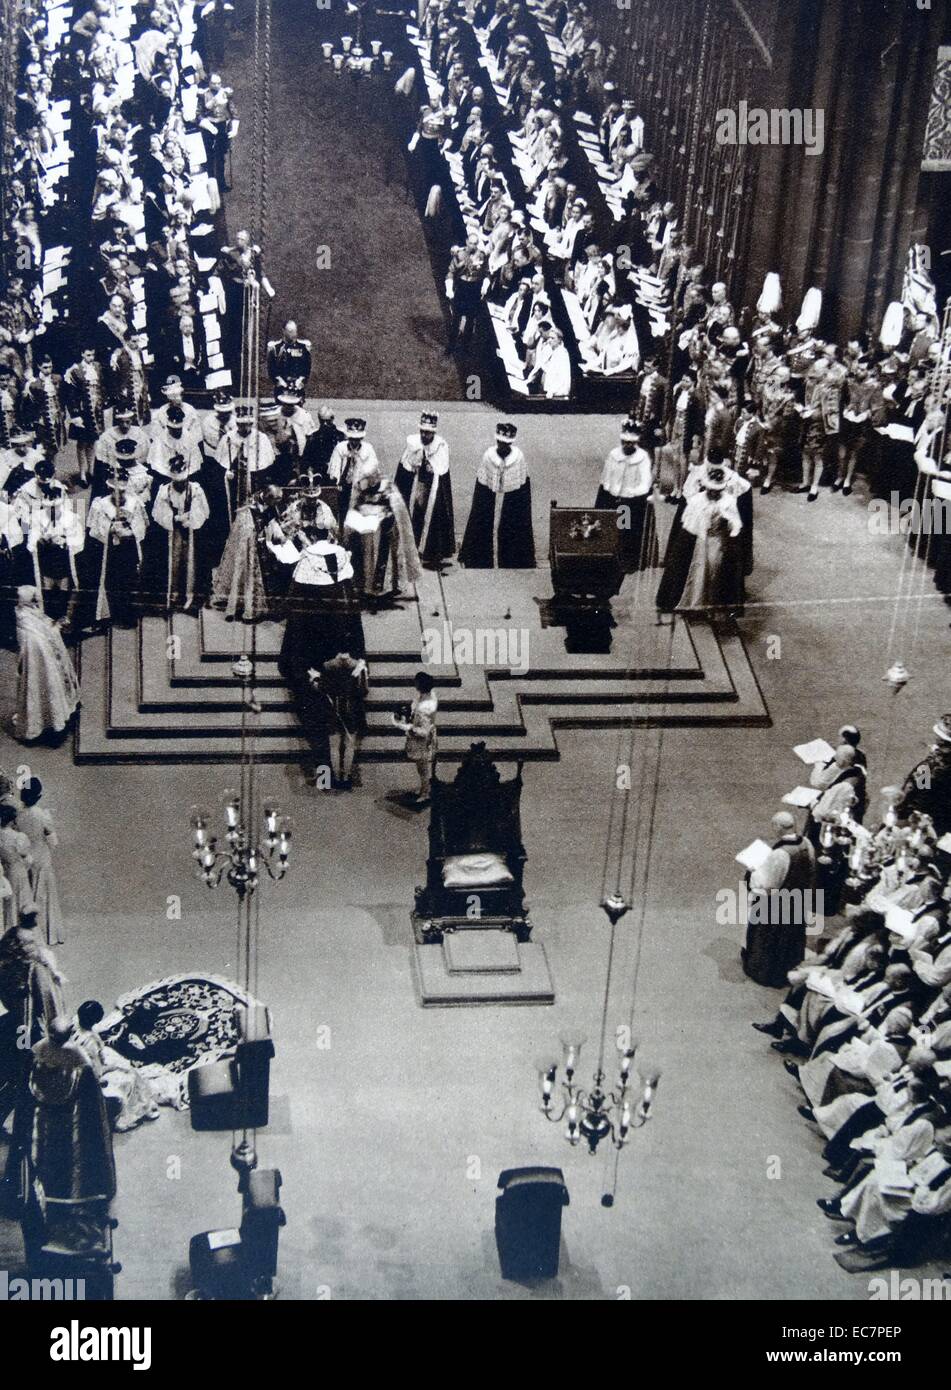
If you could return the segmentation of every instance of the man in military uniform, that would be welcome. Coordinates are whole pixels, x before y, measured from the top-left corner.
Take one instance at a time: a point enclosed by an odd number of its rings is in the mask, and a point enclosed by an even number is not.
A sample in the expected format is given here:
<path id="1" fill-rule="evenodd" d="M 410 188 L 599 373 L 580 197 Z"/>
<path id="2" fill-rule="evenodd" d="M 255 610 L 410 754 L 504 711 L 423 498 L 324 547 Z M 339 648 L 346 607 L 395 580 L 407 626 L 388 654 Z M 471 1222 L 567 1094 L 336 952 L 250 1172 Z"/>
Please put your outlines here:
<path id="1" fill-rule="evenodd" d="M 762 401 L 761 412 L 765 429 L 762 445 L 762 455 L 765 471 L 760 490 L 764 494 L 770 491 L 780 464 L 789 446 L 790 438 L 796 416 L 796 401 L 789 367 L 779 366 L 765 381 L 762 390 Z"/>
<path id="2" fill-rule="evenodd" d="M 304 394 L 312 369 L 311 344 L 309 340 L 298 338 L 297 323 L 290 319 L 284 326 L 282 338 L 268 343 L 267 368 L 276 391 L 292 391 Z"/>
<path id="3" fill-rule="evenodd" d="M 817 498 L 824 468 L 828 460 L 830 449 L 837 445 L 840 425 L 840 402 L 841 388 L 838 376 L 830 372 L 830 360 L 825 354 L 817 356 L 806 378 L 804 403 L 800 410 L 803 422 L 802 459 L 802 480 L 798 492 L 808 491 L 808 500 L 813 502 Z"/>
<path id="4" fill-rule="evenodd" d="M 485 291 L 488 269 L 487 257 L 476 233 L 470 233 L 464 246 L 456 246 L 451 249 L 446 288 L 451 307 L 451 319 L 448 348 L 450 352 L 461 339 L 463 348 L 467 348 L 472 338 L 477 314 Z"/>
<path id="5" fill-rule="evenodd" d="M 46 356 L 38 363 L 38 373 L 26 386 L 23 399 L 24 413 L 36 433 L 38 442 L 49 457 L 53 458 L 66 442 L 66 418 L 62 389 L 62 378 L 54 373 L 52 359 Z"/>
<path id="6" fill-rule="evenodd" d="M 200 129 L 205 147 L 208 170 L 217 182 L 220 189 L 226 190 L 230 188 L 225 176 L 225 167 L 235 115 L 232 88 L 224 86 L 220 74 L 212 72 L 209 77 L 207 87 L 198 90 L 198 110 L 200 117 Z"/>

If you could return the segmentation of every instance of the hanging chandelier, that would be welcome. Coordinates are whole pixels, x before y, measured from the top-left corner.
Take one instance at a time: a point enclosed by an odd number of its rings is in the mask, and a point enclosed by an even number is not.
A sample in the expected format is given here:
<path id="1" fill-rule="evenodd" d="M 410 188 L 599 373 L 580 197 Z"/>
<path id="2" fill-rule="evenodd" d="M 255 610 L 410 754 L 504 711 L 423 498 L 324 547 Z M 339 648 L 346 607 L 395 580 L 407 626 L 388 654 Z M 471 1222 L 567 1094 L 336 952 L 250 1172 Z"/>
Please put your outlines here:
<path id="1" fill-rule="evenodd" d="M 559 1060 L 545 1061 L 538 1066 L 542 1100 L 540 1109 L 550 1123 L 565 1123 L 564 1136 L 571 1147 L 577 1147 L 583 1138 L 587 1143 L 589 1153 L 594 1155 L 603 1140 L 609 1137 L 617 1151 L 627 1144 L 633 1130 L 642 1128 L 650 1118 L 660 1075 L 658 1070 L 645 1067 L 637 1068 L 639 1084 L 632 1082 L 631 1073 L 635 1063 L 638 1044 L 633 1041 L 618 1044 L 619 1058 L 617 1079 L 613 1089 L 605 1090 L 604 1039 L 607 1009 L 603 1016 L 600 1050 L 590 1089 L 584 1090 L 576 1084 L 575 1077 L 582 1046 L 586 1040 L 584 1036 L 564 1036 L 560 1037 L 564 1076 L 560 1083 L 563 1096 L 562 1108 L 555 1114 L 553 1095 L 558 1079 Z M 612 935 L 604 1004 L 608 997 L 615 930 L 618 922 L 629 911 L 629 904 L 619 892 L 607 894 L 601 905 L 609 921 Z"/>
<path id="2" fill-rule="evenodd" d="M 616 1150 L 627 1145 L 633 1130 L 643 1127 L 651 1116 L 653 1102 L 659 1079 L 659 1071 L 638 1070 L 640 1085 L 632 1084 L 631 1071 L 636 1058 L 637 1043 L 620 1050 L 617 1083 L 611 1091 L 605 1091 L 605 1074 L 600 1066 L 595 1070 L 590 1090 L 582 1090 L 574 1081 L 584 1037 L 562 1037 L 564 1079 L 560 1082 L 564 1098 L 560 1111 L 556 1115 L 553 1103 L 553 1093 L 557 1081 L 558 1061 L 544 1064 L 540 1071 L 543 1115 L 552 1123 L 565 1122 L 564 1136 L 571 1147 L 577 1147 L 583 1138 L 587 1143 L 589 1152 L 594 1155 L 603 1139 L 610 1137 Z"/>
<path id="3" fill-rule="evenodd" d="M 260 844 L 247 823 L 248 808 L 237 790 L 227 789 L 222 794 L 225 819 L 225 848 L 218 848 L 218 838 L 210 832 L 211 812 L 199 806 L 192 807 L 190 819 L 194 834 L 193 856 L 199 864 L 200 875 L 208 887 L 217 888 L 224 877 L 241 899 L 254 893 L 263 867 L 272 880 L 280 881 L 288 869 L 293 826 L 291 820 L 273 800 L 265 799 L 262 805 L 262 833 Z"/>
<path id="4" fill-rule="evenodd" d="M 342 51 L 335 52 L 333 42 L 325 42 L 321 44 L 324 62 L 340 77 L 345 71 L 355 78 L 369 77 L 382 73 L 389 73 L 392 69 L 394 55 L 392 51 L 383 49 L 382 41 L 374 39 L 369 41 L 369 54 L 365 50 L 365 46 L 358 35 L 356 43 L 351 35 L 341 36 L 340 42 Z"/>
<path id="5" fill-rule="evenodd" d="M 225 878 L 242 902 L 253 894 L 258 885 L 262 868 L 274 882 L 283 879 L 289 866 L 293 821 L 272 797 L 261 799 L 261 837 L 253 831 L 257 813 L 257 800 L 253 745 L 247 737 L 246 714 L 261 711 L 252 691 L 255 672 L 254 660 L 243 652 L 231 669 L 242 686 L 242 786 L 240 791 L 230 788 L 221 793 L 225 819 L 223 849 L 212 829 L 212 812 L 201 806 L 193 806 L 189 812 L 194 838 L 192 856 L 198 862 L 200 876 L 209 888 L 217 888 Z"/>

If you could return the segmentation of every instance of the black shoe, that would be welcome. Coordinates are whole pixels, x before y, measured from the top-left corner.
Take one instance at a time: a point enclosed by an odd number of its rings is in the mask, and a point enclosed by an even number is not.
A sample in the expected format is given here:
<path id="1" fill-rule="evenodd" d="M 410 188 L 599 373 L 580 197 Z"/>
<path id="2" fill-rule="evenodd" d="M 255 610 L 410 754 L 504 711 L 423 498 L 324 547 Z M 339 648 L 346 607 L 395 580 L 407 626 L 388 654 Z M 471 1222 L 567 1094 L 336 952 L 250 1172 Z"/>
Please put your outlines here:
<path id="1" fill-rule="evenodd" d="M 807 501 L 811 502 L 817 500 L 818 496 L 818 491 L 810 490 L 807 499 Z"/>
<path id="2" fill-rule="evenodd" d="M 783 1030 L 780 1024 L 775 1020 L 768 1023 L 753 1022 L 751 1025 L 755 1030 L 768 1035 L 776 1039 L 781 1039 Z"/>
<path id="3" fill-rule="evenodd" d="M 799 1079 L 799 1068 L 797 1064 L 788 1059 L 785 1059 L 783 1065 L 788 1074 L 798 1081 Z"/>
<path id="4" fill-rule="evenodd" d="M 840 1169 L 832 1164 L 823 1168 L 823 1175 L 838 1182 L 844 1181 L 844 1175 Z"/>
<path id="5" fill-rule="evenodd" d="M 810 1106 L 804 1104 L 797 1107 L 797 1112 L 809 1121 L 814 1123 L 816 1118 L 814 1112 Z"/>
<path id="6" fill-rule="evenodd" d="M 855 1231 L 848 1231 L 835 1238 L 835 1244 L 839 1246 L 848 1247 L 855 1247 L 861 1244 Z"/>
<path id="7" fill-rule="evenodd" d="M 843 485 L 841 480 L 837 479 L 831 484 L 831 490 L 835 492 L 840 490 Z"/>
<path id="8" fill-rule="evenodd" d="M 764 495 L 768 494 L 771 490 L 772 484 L 762 484 L 759 489 L 760 495 Z"/>
<path id="9" fill-rule="evenodd" d="M 809 483 L 804 483 L 799 485 L 793 490 L 796 494 L 800 494 L 809 491 Z"/>
<path id="10" fill-rule="evenodd" d="M 838 1198 L 818 1198 L 816 1204 L 829 1219 L 848 1220 L 841 1211 Z"/>
<path id="11" fill-rule="evenodd" d="M 847 496 L 851 495 L 852 491 L 852 487 L 850 484 L 842 486 L 842 492 L 843 496 Z"/>
<path id="12" fill-rule="evenodd" d="M 781 1041 L 776 1041 L 770 1044 L 772 1050 L 782 1053 L 792 1053 L 796 1055 L 803 1055 L 802 1045 L 795 1039 L 788 1039 Z"/>

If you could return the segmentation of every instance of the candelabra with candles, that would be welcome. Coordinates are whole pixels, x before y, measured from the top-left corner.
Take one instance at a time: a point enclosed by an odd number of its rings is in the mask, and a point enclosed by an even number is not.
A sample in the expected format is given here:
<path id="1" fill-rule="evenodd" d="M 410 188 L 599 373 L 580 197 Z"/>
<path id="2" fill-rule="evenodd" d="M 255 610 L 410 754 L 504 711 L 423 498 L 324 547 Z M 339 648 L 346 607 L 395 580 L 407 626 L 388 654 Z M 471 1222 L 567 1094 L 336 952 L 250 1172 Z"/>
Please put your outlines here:
<path id="1" fill-rule="evenodd" d="M 653 1102 L 659 1079 L 658 1071 L 639 1070 L 640 1085 L 632 1084 L 631 1071 L 636 1059 L 637 1043 L 619 1049 L 620 1056 L 617 1082 L 614 1089 L 605 1091 L 605 1072 L 599 1067 L 595 1070 L 591 1089 L 586 1091 L 575 1085 L 575 1074 L 584 1038 L 562 1037 L 564 1078 L 561 1082 L 564 1102 L 556 1114 L 553 1099 L 559 1064 L 555 1061 L 542 1064 L 540 1074 L 542 1098 L 541 1111 L 551 1123 L 565 1122 L 565 1139 L 574 1148 L 585 1138 L 590 1154 L 595 1154 L 603 1139 L 610 1137 L 617 1150 L 627 1145 L 633 1130 L 643 1127 L 651 1116 Z"/>
<path id="2" fill-rule="evenodd" d="M 368 54 L 360 42 L 355 42 L 352 36 L 341 36 L 340 42 L 342 51 L 335 52 L 333 42 L 325 42 L 321 44 L 324 61 L 339 76 L 346 72 L 356 79 L 372 76 L 377 73 L 391 73 L 394 55 L 391 50 L 384 50 L 381 40 L 370 40 Z"/>
<path id="3" fill-rule="evenodd" d="M 255 892 L 262 866 L 272 880 L 283 879 L 288 867 L 293 824 L 274 801 L 265 798 L 262 805 L 263 835 L 260 845 L 244 821 L 245 809 L 238 791 L 227 789 L 222 795 L 225 818 L 225 849 L 219 849 L 217 837 L 210 833 L 211 812 L 199 806 L 192 807 L 190 819 L 194 834 L 193 856 L 199 864 L 200 874 L 207 886 L 217 888 L 224 877 L 242 900 Z"/>
<path id="4" fill-rule="evenodd" d="M 605 1090 L 606 1075 L 603 1068 L 604 1048 L 604 1031 L 602 1027 L 600 1058 L 593 1076 L 591 1089 L 586 1091 L 575 1084 L 575 1075 L 584 1038 L 562 1037 L 564 1079 L 560 1082 L 564 1098 L 561 1109 L 555 1114 L 553 1094 L 558 1078 L 558 1060 L 546 1061 L 539 1065 L 543 1115 L 552 1123 L 565 1122 L 565 1139 L 574 1148 L 585 1138 L 590 1154 L 595 1154 L 601 1142 L 609 1136 L 617 1150 L 626 1145 L 633 1130 L 643 1127 L 651 1116 L 659 1075 L 657 1069 L 637 1068 L 641 1085 L 632 1084 L 631 1072 L 636 1060 L 637 1043 L 633 1042 L 618 1047 L 620 1055 L 617 1082 L 613 1090 Z M 618 922 L 629 911 L 629 903 L 618 893 L 611 893 L 603 900 L 602 907 L 614 932 Z M 605 1020 L 610 981 L 610 969 L 605 991 Z"/>

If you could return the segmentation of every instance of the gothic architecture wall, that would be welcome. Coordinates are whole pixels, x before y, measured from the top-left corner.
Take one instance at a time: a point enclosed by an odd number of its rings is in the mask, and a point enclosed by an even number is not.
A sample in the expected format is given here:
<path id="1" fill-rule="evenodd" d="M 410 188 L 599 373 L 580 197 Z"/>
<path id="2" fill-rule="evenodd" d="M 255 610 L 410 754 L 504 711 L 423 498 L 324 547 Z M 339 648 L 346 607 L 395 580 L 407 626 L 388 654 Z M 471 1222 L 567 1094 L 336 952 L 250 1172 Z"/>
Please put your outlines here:
<path id="1" fill-rule="evenodd" d="M 647 0 L 629 10 L 606 6 L 598 10 L 603 32 L 617 47 L 620 79 L 638 102 L 658 163 L 658 183 L 678 203 L 689 240 L 715 275 L 726 280 L 736 303 L 754 303 L 767 271 L 780 272 L 787 313 L 795 309 L 811 285 L 824 291 L 822 330 L 840 338 L 879 324 L 887 303 L 900 292 L 905 254 L 913 239 L 927 240 L 927 214 L 919 204 L 920 165 L 938 51 L 944 24 L 942 5 L 923 8 L 911 0 Z M 735 143 L 717 115 L 725 110 L 735 114 Z M 770 122 L 769 143 L 759 144 L 758 115 Z M 815 65 L 795 61 L 803 51 L 816 54 Z"/>

